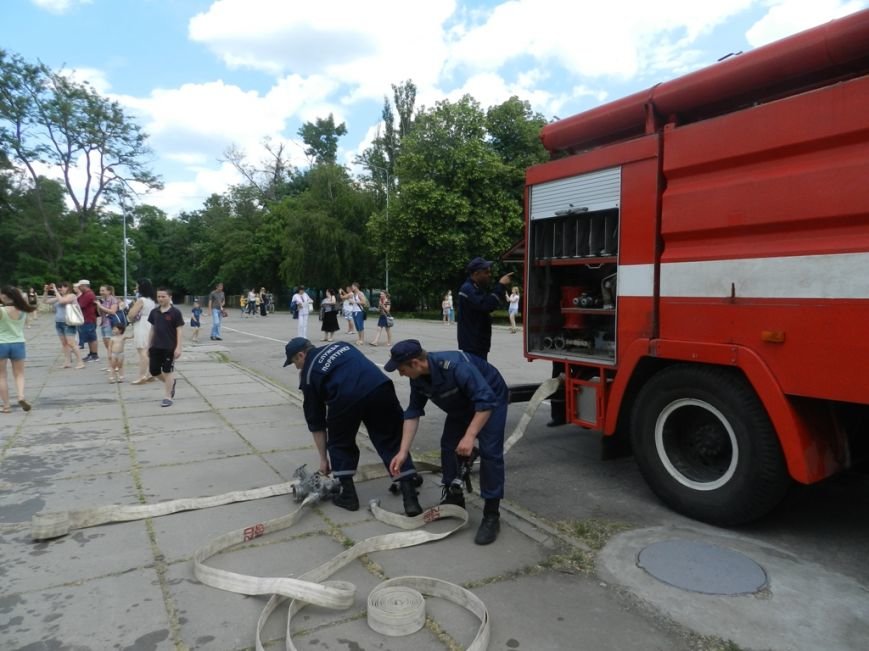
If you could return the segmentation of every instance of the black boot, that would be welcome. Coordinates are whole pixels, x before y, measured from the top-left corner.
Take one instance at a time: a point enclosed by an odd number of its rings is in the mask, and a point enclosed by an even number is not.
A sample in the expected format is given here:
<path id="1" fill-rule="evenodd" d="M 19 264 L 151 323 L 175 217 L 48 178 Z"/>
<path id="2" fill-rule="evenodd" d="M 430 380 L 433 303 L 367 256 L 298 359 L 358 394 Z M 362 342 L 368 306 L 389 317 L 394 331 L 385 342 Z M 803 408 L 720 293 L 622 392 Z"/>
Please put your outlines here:
<path id="1" fill-rule="evenodd" d="M 478 545 L 488 545 L 495 541 L 500 529 L 500 520 L 499 513 L 500 499 L 486 499 L 484 507 L 483 518 L 473 541 Z"/>
<path id="2" fill-rule="evenodd" d="M 413 517 L 422 513 L 422 509 L 418 500 L 418 495 L 413 478 L 406 478 L 399 481 L 399 487 L 402 495 L 405 514 L 409 517 Z"/>
<path id="3" fill-rule="evenodd" d="M 341 486 L 341 492 L 332 499 L 333 503 L 339 507 L 351 511 L 355 511 L 359 510 L 359 501 L 353 480 L 351 476 L 341 476 L 339 479 Z"/>

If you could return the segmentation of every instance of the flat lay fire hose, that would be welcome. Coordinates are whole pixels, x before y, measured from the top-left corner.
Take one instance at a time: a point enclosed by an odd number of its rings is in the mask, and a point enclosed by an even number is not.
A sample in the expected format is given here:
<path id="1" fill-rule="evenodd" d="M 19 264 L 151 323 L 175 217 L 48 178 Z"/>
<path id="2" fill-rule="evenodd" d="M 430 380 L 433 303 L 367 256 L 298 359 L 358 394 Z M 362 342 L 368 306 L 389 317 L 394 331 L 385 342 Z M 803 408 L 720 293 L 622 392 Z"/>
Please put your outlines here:
<path id="1" fill-rule="evenodd" d="M 291 493 L 302 503 L 293 513 L 217 536 L 193 554 L 194 574 L 201 583 L 220 589 L 244 595 L 271 595 L 258 620 L 256 630 L 256 650 L 263 650 L 261 635 L 266 622 L 276 609 L 289 600 L 286 628 L 286 649 L 296 651 L 290 633 L 293 616 L 308 604 L 334 609 L 346 609 L 354 604 L 355 586 L 347 582 L 327 580 L 331 575 L 364 554 L 413 546 L 442 539 L 461 529 L 469 522 L 467 510 L 453 505 L 435 506 L 412 518 L 383 510 L 376 500 L 368 505 L 375 519 L 403 530 L 362 540 L 325 563 L 297 578 L 248 576 L 206 565 L 208 558 L 262 536 L 292 527 L 309 507 L 330 496 L 336 488 L 337 481 L 316 474 L 309 477 L 301 467 L 294 481 L 266 487 L 201 498 L 187 498 L 145 505 L 113 505 L 74 511 L 37 513 L 31 520 L 31 537 L 37 541 L 64 536 L 72 530 L 114 522 L 130 521 Z M 375 588 L 368 597 L 368 623 L 373 630 L 389 636 L 408 635 L 421 629 L 426 619 L 423 594 L 442 598 L 467 609 L 481 621 L 478 631 L 467 651 L 483 651 L 487 649 L 490 635 L 488 610 L 480 599 L 461 586 L 432 577 L 407 576 L 387 580 Z M 505 443 L 505 453 L 521 438 L 540 403 L 557 390 L 561 380 L 554 378 L 541 384 L 532 397 L 515 429 Z M 387 470 L 380 463 L 358 467 L 355 479 L 361 481 L 387 477 Z M 458 524 L 444 532 L 436 533 L 421 530 L 426 524 L 446 518 L 458 520 Z M 440 471 L 440 467 L 416 461 L 417 469 Z"/>

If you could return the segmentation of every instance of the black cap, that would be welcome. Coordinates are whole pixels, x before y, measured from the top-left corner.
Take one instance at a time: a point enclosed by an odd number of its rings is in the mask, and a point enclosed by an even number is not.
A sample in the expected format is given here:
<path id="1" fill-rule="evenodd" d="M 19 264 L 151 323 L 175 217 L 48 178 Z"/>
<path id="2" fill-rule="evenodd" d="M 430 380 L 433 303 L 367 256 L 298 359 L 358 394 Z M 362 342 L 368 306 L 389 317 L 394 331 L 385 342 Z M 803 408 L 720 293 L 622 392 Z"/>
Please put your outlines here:
<path id="1" fill-rule="evenodd" d="M 493 263 L 484 259 L 484 258 L 478 256 L 472 259 L 467 265 L 466 269 L 468 273 L 472 273 L 476 271 L 481 270 L 489 269 Z"/>
<path id="2" fill-rule="evenodd" d="M 396 343 L 390 350 L 390 358 L 383 367 L 388 373 L 396 370 L 399 364 L 403 363 L 418 356 L 423 350 L 419 341 L 412 339 L 408 339 Z"/>
<path id="3" fill-rule="evenodd" d="M 311 343 L 308 339 L 301 337 L 295 337 L 288 342 L 285 347 L 286 359 L 283 366 L 285 367 L 292 363 L 292 357 L 310 345 Z"/>

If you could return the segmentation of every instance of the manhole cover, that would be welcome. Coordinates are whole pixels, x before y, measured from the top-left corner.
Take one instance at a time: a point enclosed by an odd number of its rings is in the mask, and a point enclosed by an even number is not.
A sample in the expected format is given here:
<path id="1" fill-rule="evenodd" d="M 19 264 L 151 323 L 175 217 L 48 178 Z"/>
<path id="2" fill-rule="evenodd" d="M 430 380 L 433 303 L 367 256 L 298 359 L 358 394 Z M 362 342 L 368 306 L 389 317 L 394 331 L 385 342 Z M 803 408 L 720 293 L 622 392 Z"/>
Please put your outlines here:
<path id="1" fill-rule="evenodd" d="M 767 576 L 762 567 L 743 554 L 708 543 L 684 540 L 669 540 L 651 544 L 640 551 L 637 564 L 652 576 L 665 583 L 683 589 L 706 594 L 727 595 L 753 593 L 765 587 L 767 583 Z"/>

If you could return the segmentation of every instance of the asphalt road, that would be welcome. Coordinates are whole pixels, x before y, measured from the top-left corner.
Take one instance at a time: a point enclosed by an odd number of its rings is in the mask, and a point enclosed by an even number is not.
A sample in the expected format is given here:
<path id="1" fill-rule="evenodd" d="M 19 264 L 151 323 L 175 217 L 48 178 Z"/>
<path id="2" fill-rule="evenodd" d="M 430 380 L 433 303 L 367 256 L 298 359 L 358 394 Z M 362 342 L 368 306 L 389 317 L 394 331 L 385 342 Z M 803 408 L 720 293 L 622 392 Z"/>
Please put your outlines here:
<path id="1" fill-rule="evenodd" d="M 548 409 L 545 405 L 536 414 L 523 439 L 508 456 L 507 497 L 524 508 L 551 521 L 575 521 L 589 518 L 636 527 L 664 526 L 693 523 L 663 506 L 646 486 L 632 458 L 601 461 L 599 435 L 573 426 L 547 428 Z M 799 557 L 869 585 L 869 566 L 864 557 L 869 544 L 869 476 L 854 472 L 841 475 L 814 486 L 795 486 L 780 507 L 761 521 L 729 531 L 784 548 Z M 236 311 L 225 322 L 225 344 L 232 360 L 285 386 L 297 386 L 296 371 L 291 367 L 283 368 L 283 344 L 296 333 L 298 323 L 282 312 L 266 318 L 240 318 Z M 503 374 L 508 384 L 538 382 L 549 377 L 550 367 L 545 362 L 529 362 L 523 358 L 521 334 L 511 335 L 506 327 L 494 327 L 491 361 Z M 428 350 L 456 350 L 455 328 L 431 321 L 399 319 L 393 331 L 393 342 L 403 338 L 418 338 Z M 444 415 L 433 407 L 422 420 L 413 451 L 436 451 Z M 388 359 L 388 349 L 381 338 L 381 347 L 364 346 L 363 351 L 380 366 Z M 395 383 L 400 400 L 406 405 L 408 393 L 407 381 L 395 375 Z M 511 406 L 507 429 L 511 431 L 525 406 L 519 403 Z M 309 320 L 309 337 L 317 344 L 320 325 L 315 315 Z M 369 318 L 367 340 L 374 338 L 376 321 Z M 355 337 L 340 333 L 339 338 L 351 342 Z M 209 325 L 206 321 L 202 333 L 206 343 Z"/>

